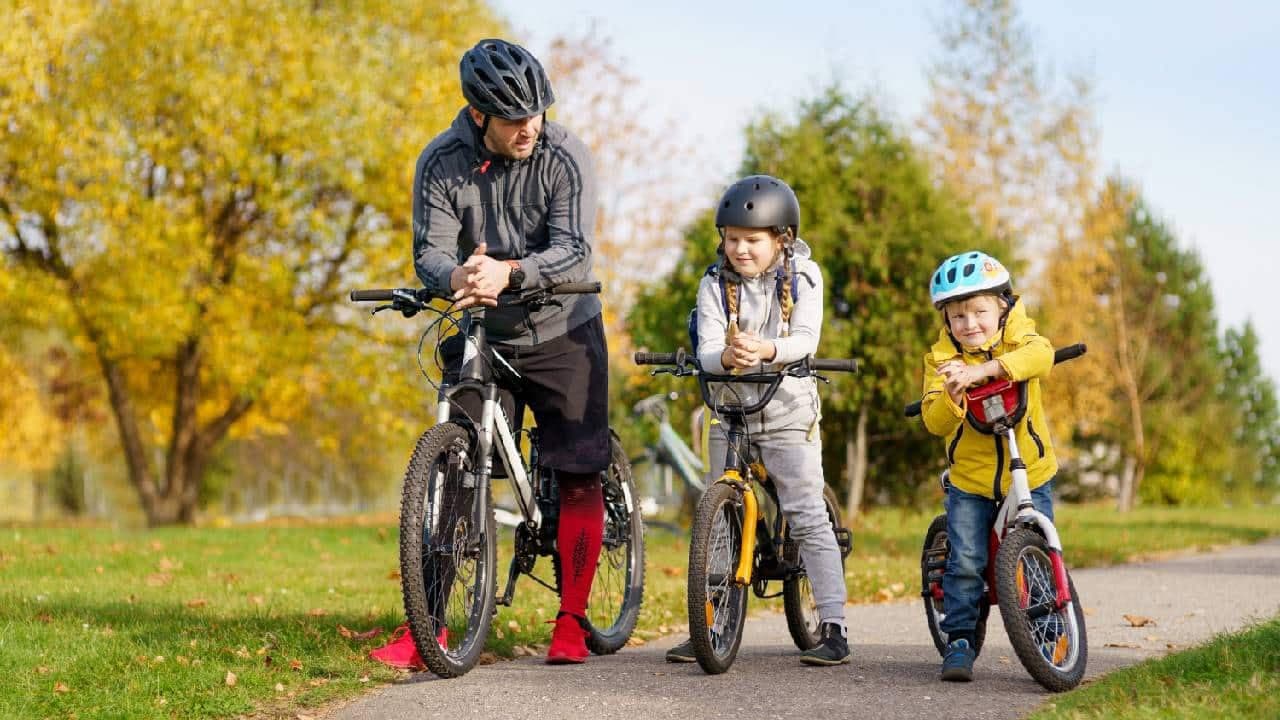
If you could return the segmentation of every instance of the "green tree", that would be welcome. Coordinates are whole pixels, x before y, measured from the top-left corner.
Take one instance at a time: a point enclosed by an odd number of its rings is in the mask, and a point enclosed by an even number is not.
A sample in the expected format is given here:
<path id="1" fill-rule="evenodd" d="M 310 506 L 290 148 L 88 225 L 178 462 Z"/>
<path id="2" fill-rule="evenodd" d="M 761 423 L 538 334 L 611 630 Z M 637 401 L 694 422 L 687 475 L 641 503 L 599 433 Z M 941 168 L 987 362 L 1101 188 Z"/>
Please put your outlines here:
<path id="1" fill-rule="evenodd" d="M 858 484 L 865 480 L 865 491 L 887 497 L 908 497 L 931 478 L 942 457 L 936 441 L 901 416 L 904 402 L 919 398 L 923 355 L 938 333 L 938 316 L 928 302 L 927 279 L 938 263 L 949 254 L 977 246 L 995 253 L 1003 249 L 984 236 L 952 194 L 935 188 L 918 153 L 869 98 L 855 98 L 835 87 L 802 104 L 787 118 L 766 114 L 747 129 L 747 148 L 740 174 L 767 173 L 784 179 L 795 189 L 802 207 L 801 235 L 810 245 L 827 282 L 826 317 L 820 354 L 831 357 L 858 357 L 863 370 L 855 377 L 834 376 L 832 386 L 824 388 L 824 434 L 830 483 L 842 476 L 829 470 L 844 465 L 846 496 L 855 511 L 863 496 Z M 662 279 L 643 294 L 629 317 L 636 344 L 660 350 L 687 344 L 683 320 L 694 303 L 696 287 L 719 242 L 710 212 L 687 230 L 685 255 L 672 276 Z"/>
<path id="2" fill-rule="evenodd" d="M 1230 328 L 1226 331 L 1224 345 L 1224 399 L 1238 414 L 1238 423 L 1232 434 L 1230 445 L 1236 451 L 1226 482 L 1229 490 L 1235 497 L 1271 499 L 1280 487 L 1280 406 L 1277 402 L 1275 383 L 1262 369 L 1259 353 L 1259 339 L 1251 320 L 1246 322 L 1241 329 Z"/>
<path id="3" fill-rule="evenodd" d="M 6 320 L 60 328 L 101 373 L 131 482 L 151 525 L 192 521 L 207 466 L 228 436 L 288 431 L 318 399 L 360 398 L 374 378 L 400 379 L 350 409 L 370 437 L 386 436 L 419 402 L 407 353 L 377 348 L 340 300 L 350 286 L 410 282 L 405 246 L 411 166 L 428 130 L 445 126 L 461 104 L 456 82 L 456 58 L 477 37 L 498 29 L 483 3 L 378 0 L 362 3 L 230 3 L 70 0 L 41 7 L 3 3 L 7 23 L 0 31 L 0 242 L 12 291 L 0 304 Z"/>

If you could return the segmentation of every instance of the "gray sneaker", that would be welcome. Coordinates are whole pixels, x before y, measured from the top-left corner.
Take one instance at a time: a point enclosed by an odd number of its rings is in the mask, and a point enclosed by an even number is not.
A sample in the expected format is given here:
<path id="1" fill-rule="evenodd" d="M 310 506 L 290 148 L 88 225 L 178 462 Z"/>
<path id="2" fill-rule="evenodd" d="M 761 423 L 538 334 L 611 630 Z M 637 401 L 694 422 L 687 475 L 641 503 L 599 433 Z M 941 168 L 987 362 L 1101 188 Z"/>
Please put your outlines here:
<path id="1" fill-rule="evenodd" d="M 693 650 L 691 639 L 686 639 L 685 641 L 668 650 L 665 655 L 665 661 L 675 663 L 691 663 L 696 661 L 696 657 Z"/>
<path id="2" fill-rule="evenodd" d="M 842 628 L 834 623 L 823 623 L 821 627 L 820 643 L 812 648 L 803 652 L 800 657 L 801 662 L 808 665 L 823 666 L 831 666 L 843 664 L 850 662 L 851 653 Z"/>

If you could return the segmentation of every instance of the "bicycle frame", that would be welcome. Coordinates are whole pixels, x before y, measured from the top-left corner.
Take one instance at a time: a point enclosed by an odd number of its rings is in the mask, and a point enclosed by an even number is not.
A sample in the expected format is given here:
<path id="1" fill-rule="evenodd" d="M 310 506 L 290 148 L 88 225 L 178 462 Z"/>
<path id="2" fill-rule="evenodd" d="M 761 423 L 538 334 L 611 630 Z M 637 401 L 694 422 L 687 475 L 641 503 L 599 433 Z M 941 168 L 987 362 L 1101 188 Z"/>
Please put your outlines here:
<path id="1" fill-rule="evenodd" d="M 657 442 L 645 448 L 644 452 L 632 461 L 641 460 L 659 467 L 665 466 L 669 471 L 674 471 L 687 486 L 700 492 L 705 491 L 706 486 L 701 476 L 704 471 L 703 461 L 696 452 L 689 447 L 671 424 L 668 410 L 664 404 L 667 399 L 674 399 L 678 396 L 674 392 L 669 394 L 660 393 L 648 397 L 636 403 L 633 407 L 633 412 L 638 415 L 652 415 L 656 420 L 658 427 L 658 438 Z M 671 494 L 670 476 L 664 473 L 665 493 Z"/>

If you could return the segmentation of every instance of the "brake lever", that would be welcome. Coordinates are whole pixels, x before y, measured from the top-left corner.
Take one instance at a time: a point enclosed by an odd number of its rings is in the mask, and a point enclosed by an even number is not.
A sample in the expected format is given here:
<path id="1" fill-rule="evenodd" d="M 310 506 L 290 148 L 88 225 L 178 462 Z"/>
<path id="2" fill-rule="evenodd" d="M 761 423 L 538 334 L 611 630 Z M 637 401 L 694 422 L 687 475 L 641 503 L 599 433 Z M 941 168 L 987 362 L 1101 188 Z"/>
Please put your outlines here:
<path id="1" fill-rule="evenodd" d="M 371 315 L 375 315 L 380 312 L 386 310 L 391 310 L 395 309 L 395 305 L 388 304 L 384 305 L 377 306 L 371 310 Z"/>

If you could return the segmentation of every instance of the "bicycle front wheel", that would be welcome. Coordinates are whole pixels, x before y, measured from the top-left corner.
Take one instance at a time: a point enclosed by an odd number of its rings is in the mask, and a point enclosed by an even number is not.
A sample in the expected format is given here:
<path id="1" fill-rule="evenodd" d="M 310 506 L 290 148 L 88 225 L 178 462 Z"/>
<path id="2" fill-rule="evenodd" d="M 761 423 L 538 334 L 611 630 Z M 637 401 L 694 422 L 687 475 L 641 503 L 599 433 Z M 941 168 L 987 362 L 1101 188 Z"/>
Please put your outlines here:
<path id="1" fill-rule="evenodd" d="M 489 494 L 474 487 L 470 433 L 458 423 L 448 422 L 436 426 L 420 436 L 406 473 L 402 498 L 400 529 L 400 552 L 402 587 L 407 620 L 419 653 L 430 670 L 443 678 L 458 677 L 469 671 L 480 658 L 492 621 L 496 588 L 496 549 L 493 510 Z"/>
<path id="2" fill-rule="evenodd" d="M 741 640 L 746 617 L 747 587 L 735 583 L 735 572 L 739 563 L 745 518 L 741 491 L 727 484 L 717 482 L 705 492 L 698 504 L 691 532 L 687 597 L 690 636 L 695 656 L 702 669 L 709 674 L 718 674 L 727 671 L 735 659 Z"/>
<path id="3" fill-rule="evenodd" d="M 803 651 L 817 646 L 820 641 L 820 618 L 808 573 L 803 572 L 784 581 L 783 588 L 784 610 L 789 632 L 797 648 Z M 824 502 L 833 530 L 843 527 L 836 497 L 830 487 L 824 487 Z M 841 560 L 841 568 L 845 567 L 843 554 Z M 788 535 L 787 543 L 792 542 Z"/>
<path id="4" fill-rule="evenodd" d="M 592 652 L 599 655 L 614 653 L 626 644 L 637 622 L 644 591 L 644 529 L 637 495 L 626 454 L 617 437 L 611 433 L 611 463 L 603 479 L 603 492 L 605 520 L 601 551 L 587 609 L 588 630 L 587 645 Z"/>
<path id="5" fill-rule="evenodd" d="M 1068 576 L 1067 580 L 1071 601 L 1070 608 L 1055 608 L 1057 589 L 1046 542 L 1040 533 L 1022 527 L 1010 533 L 1002 543 L 996 557 L 996 581 L 1001 615 L 1010 640 L 1021 662 L 1033 678 L 1049 691 L 1060 692 L 1076 687 L 1083 677 L 1087 660 L 1087 641 L 1082 609 L 1073 584 Z"/>

